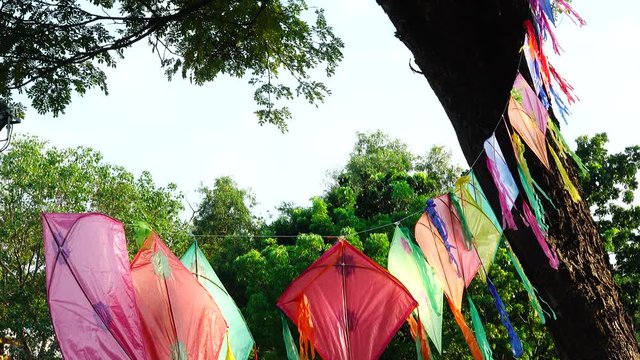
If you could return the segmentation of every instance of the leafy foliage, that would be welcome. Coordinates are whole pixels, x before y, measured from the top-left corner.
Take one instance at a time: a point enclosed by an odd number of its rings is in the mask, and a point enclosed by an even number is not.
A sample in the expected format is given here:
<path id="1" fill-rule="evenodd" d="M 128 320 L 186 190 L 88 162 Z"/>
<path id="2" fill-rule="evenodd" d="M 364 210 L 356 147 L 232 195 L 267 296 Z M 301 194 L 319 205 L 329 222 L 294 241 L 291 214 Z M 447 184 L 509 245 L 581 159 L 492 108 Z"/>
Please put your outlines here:
<path id="1" fill-rule="evenodd" d="M 0 154 L 0 338 L 11 343 L 9 352 L 16 358 L 55 358 L 58 354 L 46 299 L 44 263 L 40 217 L 41 212 L 84 212 L 97 211 L 106 213 L 128 224 L 136 220 L 145 220 L 162 235 L 174 249 L 187 249 L 187 224 L 179 219 L 178 215 L 182 210 L 182 196 L 172 184 L 165 188 L 155 186 L 149 173 L 144 173 L 137 179 L 123 168 L 105 163 L 99 153 L 89 148 L 63 149 L 48 147 L 46 143 L 35 138 L 22 138 L 15 141 L 10 151 Z M 134 241 L 129 241 L 130 254 L 135 254 L 136 246 Z M 132 229 L 126 227 L 128 238 L 132 238 Z"/>
<path id="2" fill-rule="evenodd" d="M 331 77 L 342 58 L 342 41 L 336 37 L 327 23 L 322 9 L 309 9 L 304 0 L 177 1 L 95 0 L 56 0 L 45 2 L 33 0 L 8 0 L 2 2 L 0 22 L 0 96 L 10 99 L 14 92 L 26 92 L 36 110 L 41 113 L 52 112 L 55 116 L 62 112 L 71 101 L 73 92 L 83 95 L 92 87 L 108 93 L 104 67 L 115 67 L 117 58 L 123 58 L 127 47 L 146 38 L 169 79 L 177 74 L 200 86 L 222 74 L 238 77 L 249 76 L 249 83 L 256 86 L 254 98 L 259 108 L 256 112 L 260 124 L 269 122 L 284 130 L 291 115 L 287 107 L 277 107 L 277 102 L 302 96 L 313 104 L 321 102 L 330 91 L 324 84 L 311 78 L 309 71 L 324 66 L 326 75 Z M 281 71 L 294 80 L 294 84 L 278 81 Z"/>
<path id="3" fill-rule="evenodd" d="M 605 146 L 609 140 L 605 132 L 592 137 L 582 136 L 577 139 L 577 148 L 576 152 L 582 159 L 589 172 L 589 177 L 582 179 L 582 184 L 585 194 L 587 203 L 592 207 L 595 219 L 600 232 L 605 240 L 605 248 L 612 256 L 614 279 L 620 287 L 624 305 L 635 323 L 637 341 L 640 343 L 640 207 L 634 203 L 635 193 L 638 189 L 637 175 L 640 168 L 640 146 L 633 146 L 625 148 L 621 153 L 609 154 Z"/>

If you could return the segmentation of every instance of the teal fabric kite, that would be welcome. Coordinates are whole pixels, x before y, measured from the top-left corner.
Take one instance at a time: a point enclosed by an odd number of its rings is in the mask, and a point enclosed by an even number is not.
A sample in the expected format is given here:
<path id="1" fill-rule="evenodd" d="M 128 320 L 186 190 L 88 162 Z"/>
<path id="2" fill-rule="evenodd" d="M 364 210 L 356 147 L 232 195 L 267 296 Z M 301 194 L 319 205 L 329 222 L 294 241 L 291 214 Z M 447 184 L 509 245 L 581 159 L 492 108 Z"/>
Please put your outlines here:
<path id="1" fill-rule="evenodd" d="M 181 258 L 181 262 L 195 275 L 200 283 L 211 295 L 220 309 L 229 326 L 228 335 L 230 337 L 231 351 L 236 360 L 246 360 L 250 355 L 254 345 L 254 340 L 239 309 L 216 274 L 208 261 L 196 242 L 194 242 Z M 224 360 L 228 353 L 227 342 L 224 342 L 218 358 L 218 360 Z"/>
<path id="2" fill-rule="evenodd" d="M 443 288 L 433 269 L 425 260 L 418 245 L 414 244 L 407 232 L 396 226 L 388 257 L 388 271 L 397 278 L 409 291 L 418 303 L 418 312 L 419 318 L 439 353 L 441 352 L 442 338 Z"/>
<path id="3" fill-rule="evenodd" d="M 297 347 L 290 330 L 289 326 L 285 317 L 281 312 L 280 315 L 282 323 L 283 338 L 287 355 L 287 360 L 301 360 L 298 352 Z"/>

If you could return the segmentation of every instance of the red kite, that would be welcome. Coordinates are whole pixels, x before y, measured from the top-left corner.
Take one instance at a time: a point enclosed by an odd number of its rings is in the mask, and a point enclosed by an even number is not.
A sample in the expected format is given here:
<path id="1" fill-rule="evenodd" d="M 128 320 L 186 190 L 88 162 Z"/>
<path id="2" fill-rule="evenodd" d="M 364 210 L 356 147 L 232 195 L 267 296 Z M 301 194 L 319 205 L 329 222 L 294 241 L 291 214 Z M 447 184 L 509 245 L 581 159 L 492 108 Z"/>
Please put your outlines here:
<path id="1" fill-rule="evenodd" d="M 366 360 L 379 358 L 389 342 L 412 311 L 417 307 L 417 303 L 402 284 L 381 267 L 344 240 L 340 240 L 290 284 L 278 300 L 277 305 L 300 329 L 302 324 L 301 337 L 308 338 L 323 359 L 342 360 L 351 359 Z"/>

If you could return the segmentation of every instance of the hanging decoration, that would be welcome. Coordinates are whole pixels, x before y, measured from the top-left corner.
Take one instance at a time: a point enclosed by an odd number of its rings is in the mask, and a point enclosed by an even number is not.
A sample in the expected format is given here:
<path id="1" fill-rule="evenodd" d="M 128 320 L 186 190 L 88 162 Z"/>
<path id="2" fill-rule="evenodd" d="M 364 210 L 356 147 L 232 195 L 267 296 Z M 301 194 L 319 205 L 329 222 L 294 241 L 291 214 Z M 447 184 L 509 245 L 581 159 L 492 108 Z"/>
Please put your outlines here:
<path id="1" fill-rule="evenodd" d="M 230 340 L 231 348 L 227 347 L 227 342 L 224 342 L 218 358 L 220 360 L 224 360 L 228 353 L 232 353 L 237 360 L 244 360 L 248 359 L 254 346 L 254 341 L 245 320 L 235 302 L 231 297 L 213 269 L 199 246 L 196 240 L 189 248 L 181 258 L 180 261 L 187 267 L 200 283 L 209 293 L 220 309 L 229 327 L 227 338 Z"/>
<path id="2" fill-rule="evenodd" d="M 141 334 L 142 327 L 137 308 L 128 261 L 127 247 L 122 223 L 103 214 L 42 213 L 47 297 L 53 326 L 62 356 L 69 359 L 152 359 L 147 355 Z"/>
<path id="3" fill-rule="evenodd" d="M 510 172 L 498 143 L 494 133 L 484 143 L 484 148 L 487 166 L 497 190 L 502 214 L 502 225 L 503 229 L 517 229 L 511 210 L 515 206 L 515 201 L 519 193 L 517 186 Z"/>
<path id="4" fill-rule="evenodd" d="M 431 358 L 428 343 L 422 321 L 416 320 L 414 316 L 415 311 L 414 313 L 410 314 L 407 320 L 410 328 L 410 333 L 416 344 L 417 360 L 428 360 Z"/>
<path id="5" fill-rule="evenodd" d="M 557 270 L 559 266 L 559 261 L 554 251 L 549 248 L 546 239 L 546 233 L 542 230 L 538 224 L 537 220 L 531 211 L 527 203 L 523 199 L 522 206 L 525 223 L 530 227 L 534 234 L 540 246 L 545 254 L 549 260 L 549 264 L 552 268 Z"/>
<path id="6" fill-rule="evenodd" d="M 483 358 L 485 360 L 493 360 L 491 347 L 486 336 L 486 332 L 482 324 L 481 319 L 477 310 L 474 303 L 469 295 L 467 295 L 467 299 L 469 304 L 470 311 L 470 315 L 475 335 L 478 342 L 479 348 L 481 349 Z"/>
<path id="7" fill-rule="evenodd" d="M 577 189 L 569 177 L 569 176 L 561 161 L 558 156 L 553 149 L 549 143 L 549 150 L 561 176 L 565 190 L 570 194 L 571 198 L 575 203 L 581 200 L 581 198 Z"/>
<path id="8" fill-rule="evenodd" d="M 296 347 L 296 345 L 290 330 L 289 326 L 285 317 L 281 312 L 280 314 L 282 325 L 282 329 L 284 342 L 288 360 L 300 360 L 299 352 Z"/>
<path id="9" fill-rule="evenodd" d="M 510 321 L 504 305 L 496 289 L 491 281 L 489 277 L 486 278 L 489 290 L 494 300 L 495 305 L 499 313 L 500 320 L 505 328 L 507 329 L 510 343 L 513 355 L 517 358 L 521 357 L 523 354 L 523 349 L 522 344 Z"/>
<path id="10" fill-rule="evenodd" d="M 413 310 L 417 307 L 417 303 L 402 284 L 377 264 L 342 238 L 289 285 L 278 300 L 277 305 L 300 329 L 301 302 L 306 298 L 313 328 L 312 345 L 321 357 L 325 359 L 369 359 L 378 359 L 391 339 Z"/>
<path id="11" fill-rule="evenodd" d="M 550 170 L 550 166 L 547 155 L 545 133 L 540 128 L 538 123 L 532 118 L 528 114 L 519 102 L 512 97 L 509 99 L 508 112 L 508 117 L 513 128 L 521 136 L 524 141 L 547 169 Z"/>
<path id="12" fill-rule="evenodd" d="M 588 171 L 580 158 L 575 152 L 573 152 L 566 142 L 561 133 L 554 122 L 549 118 L 548 121 L 548 127 L 550 131 L 551 137 L 553 141 L 556 146 L 560 151 L 559 156 L 565 159 L 567 154 L 573 159 L 581 173 L 583 177 L 588 176 Z"/>
<path id="13" fill-rule="evenodd" d="M 409 234 L 397 226 L 389 249 L 388 262 L 388 270 L 393 275 L 403 284 L 418 303 L 418 318 L 440 354 L 442 350 L 442 337 L 443 293 L 442 285 L 431 266 L 427 264 L 418 245 L 414 244 Z"/>
<path id="14" fill-rule="evenodd" d="M 519 136 L 515 133 L 513 133 L 511 138 L 517 163 L 518 171 L 520 182 L 531 205 L 538 224 L 540 228 L 546 231 L 547 227 L 545 220 L 545 212 L 539 197 L 536 192 L 537 184 L 534 187 L 534 181 L 531 176 L 527 162 L 524 156 L 524 146 L 521 141 Z M 543 194 L 545 193 L 541 190 L 540 190 Z"/>
<path id="15" fill-rule="evenodd" d="M 228 327 L 220 310 L 213 299 L 190 272 L 166 246 L 155 232 L 151 232 L 130 265 L 136 299 L 142 322 L 142 334 L 150 358 L 179 360 L 196 359 L 217 359 Z"/>
<path id="16" fill-rule="evenodd" d="M 532 307 L 535 311 L 539 318 L 540 324 L 545 324 L 545 318 L 544 313 L 540 304 L 537 297 L 535 289 L 524 272 L 520 263 L 518 259 L 511 248 L 508 242 L 505 239 L 504 243 L 509 257 L 511 262 L 519 276 L 521 280 L 528 295 Z"/>

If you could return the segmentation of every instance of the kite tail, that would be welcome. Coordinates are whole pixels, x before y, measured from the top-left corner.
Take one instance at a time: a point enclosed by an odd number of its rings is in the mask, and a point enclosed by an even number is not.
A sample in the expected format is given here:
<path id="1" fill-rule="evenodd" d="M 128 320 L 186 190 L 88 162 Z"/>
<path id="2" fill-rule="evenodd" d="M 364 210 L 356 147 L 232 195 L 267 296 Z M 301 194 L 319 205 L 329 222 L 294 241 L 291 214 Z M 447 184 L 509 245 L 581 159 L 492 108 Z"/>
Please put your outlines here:
<path id="1" fill-rule="evenodd" d="M 426 210 L 434 225 L 437 229 L 442 238 L 445 247 L 449 255 L 450 262 L 454 264 L 457 272 L 460 276 L 459 266 L 457 262 L 455 257 L 451 251 L 451 249 L 456 249 L 448 240 L 448 235 L 445 224 L 438 214 L 435 203 L 433 199 L 428 199 L 427 202 Z"/>
<path id="2" fill-rule="evenodd" d="M 564 188 L 568 191 L 573 201 L 577 202 L 581 200 L 581 198 L 575 185 L 573 184 L 560 160 L 555 152 L 550 145 L 548 147 L 554 160 L 562 178 L 564 184 Z"/>
<path id="3" fill-rule="evenodd" d="M 407 319 L 407 321 L 410 327 L 410 332 L 416 344 L 417 356 L 419 360 L 431 360 L 430 352 L 426 338 L 425 330 L 419 318 L 418 318 L 417 322 L 412 313 Z"/>
<path id="4" fill-rule="evenodd" d="M 470 251 L 473 247 L 473 235 L 470 230 L 467 220 L 460 203 L 456 195 L 452 192 L 448 195 L 450 195 L 450 199 L 454 206 L 459 217 L 463 232 L 465 241 L 465 247 Z"/>
<path id="5" fill-rule="evenodd" d="M 572 93 L 574 90 L 573 86 L 571 85 L 560 75 L 558 73 L 552 65 L 549 65 L 549 67 L 551 74 L 560 87 L 562 91 L 566 96 L 569 103 L 570 104 L 575 103 L 577 96 L 575 99 Z"/>
<path id="6" fill-rule="evenodd" d="M 578 22 L 579 25 L 582 26 L 586 25 L 586 21 L 565 1 L 563 0 L 556 0 L 556 4 L 558 4 L 565 8 L 564 9 L 570 16 L 571 19 Z"/>
<path id="7" fill-rule="evenodd" d="M 298 312 L 298 316 L 299 346 L 299 350 L 300 360 L 305 360 L 309 359 L 308 346 L 311 350 L 311 359 L 315 359 L 315 350 L 313 346 L 314 334 L 314 325 L 311 316 L 310 305 L 307 297 L 303 294 L 301 301 L 299 303 Z"/>
<path id="8" fill-rule="evenodd" d="M 281 312 L 281 317 L 283 333 L 283 337 L 288 360 L 300 360 L 299 352 L 296 348 L 294 340 L 286 320 Z M 257 360 L 257 349 L 254 348 L 254 360 Z"/>
<path id="9" fill-rule="evenodd" d="M 535 289 L 524 272 L 521 265 L 519 261 L 513 252 L 510 246 L 504 237 L 503 239 L 506 247 L 507 253 L 526 290 L 531 304 L 536 313 L 539 318 L 540 324 L 544 325 L 546 321 L 545 318 L 544 313 L 536 295 Z"/>
<path id="10" fill-rule="evenodd" d="M 509 228 L 511 229 L 518 230 L 509 206 L 507 202 L 507 191 L 504 186 L 500 180 L 498 172 L 492 160 L 487 156 L 487 167 L 493 179 L 498 191 L 498 196 L 502 214 L 502 223 L 503 229 Z"/>
<path id="11" fill-rule="evenodd" d="M 524 26 L 527 32 L 529 42 L 529 46 L 532 54 L 534 58 L 539 64 L 541 69 L 542 79 L 545 86 L 548 90 L 550 87 L 550 74 L 548 65 L 547 60 L 542 50 L 538 45 L 538 38 L 535 33 L 534 27 L 530 20 L 524 20 Z"/>
<path id="12" fill-rule="evenodd" d="M 549 260 L 549 264 L 553 269 L 557 270 L 559 265 L 559 261 L 557 256 L 555 252 L 549 248 L 545 236 L 543 232 L 538 225 L 534 215 L 532 214 L 531 210 L 525 201 L 523 199 L 522 206 L 525 220 L 531 228 L 540 246 L 545 254 Z"/>
<path id="13" fill-rule="evenodd" d="M 486 333 L 477 310 L 470 296 L 467 293 L 467 299 L 469 304 L 472 324 L 480 349 L 481 349 L 484 360 L 492 360 L 492 351 L 486 335 Z"/>
<path id="14" fill-rule="evenodd" d="M 472 356 L 474 360 L 483 360 L 482 353 L 471 329 L 468 327 L 462 314 L 455 306 L 449 298 L 448 296 L 445 296 L 456 321 L 462 332 L 464 337 L 467 344 L 470 349 Z"/>
<path id="15" fill-rule="evenodd" d="M 544 221 L 545 213 L 540 199 L 536 193 L 532 178 L 525 158 L 524 157 L 524 146 L 519 136 L 514 132 L 512 135 L 512 143 L 518 165 L 518 172 L 521 184 L 530 203 L 539 226 L 544 230 L 548 228 Z"/>
<path id="16" fill-rule="evenodd" d="M 553 121 L 549 117 L 547 126 L 550 130 L 551 136 L 556 146 L 560 150 L 559 156 L 565 158 L 567 153 L 570 155 L 578 167 L 583 177 L 588 176 L 588 171 L 581 159 L 568 145 L 565 140 L 561 133 Z"/>
<path id="17" fill-rule="evenodd" d="M 499 314 L 500 320 L 504 327 L 507 329 L 512 352 L 515 358 L 520 358 L 523 354 L 523 349 L 522 344 L 509 319 L 505 306 L 500 297 L 496 289 L 488 276 L 486 277 L 487 283 L 490 292 L 494 300 L 494 302 Z"/>
<path id="18" fill-rule="evenodd" d="M 236 359 L 232 351 L 231 346 L 229 334 L 228 330 L 227 332 L 226 339 L 227 345 L 227 349 L 226 353 L 225 360 L 236 360 Z"/>

